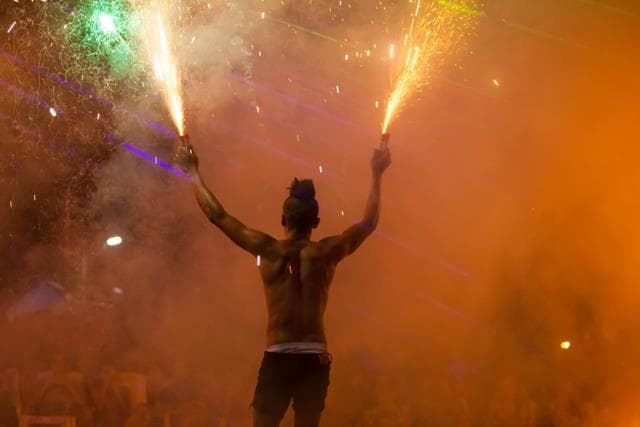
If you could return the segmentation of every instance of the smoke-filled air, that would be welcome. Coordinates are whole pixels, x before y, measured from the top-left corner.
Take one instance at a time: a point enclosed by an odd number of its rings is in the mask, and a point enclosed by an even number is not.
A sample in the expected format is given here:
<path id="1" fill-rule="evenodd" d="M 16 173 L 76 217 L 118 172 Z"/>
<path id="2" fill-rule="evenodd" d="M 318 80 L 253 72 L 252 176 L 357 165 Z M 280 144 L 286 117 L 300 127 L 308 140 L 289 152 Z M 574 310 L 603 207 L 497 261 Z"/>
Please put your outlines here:
<path id="1" fill-rule="evenodd" d="M 640 427 L 640 168 L 638 77 L 640 73 L 640 4 L 635 0 L 4 0 L 0 2 L 0 427 L 240 427 L 244 426 L 409 427 Z"/>

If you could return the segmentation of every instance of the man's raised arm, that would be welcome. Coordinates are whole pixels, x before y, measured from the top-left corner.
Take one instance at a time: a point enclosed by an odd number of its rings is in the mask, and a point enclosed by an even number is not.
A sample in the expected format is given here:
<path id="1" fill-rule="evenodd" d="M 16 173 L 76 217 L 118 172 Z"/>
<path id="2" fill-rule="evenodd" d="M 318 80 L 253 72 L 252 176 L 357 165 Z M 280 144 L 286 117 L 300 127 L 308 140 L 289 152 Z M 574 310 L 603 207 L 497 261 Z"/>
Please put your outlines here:
<path id="1" fill-rule="evenodd" d="M 390 153 L 385 141 L 379 148 L 375 150 L 371 161 L 372 175 L 371 187 L 363 217 L 361 221 L 348 228 L 342 234 L 324 239 L 320 243 L 328 252 L 330 257 L 337 262 L 354 252 L 376 228 L 378 223 L 380 211 L 381 186 L 382 176 L 391 163 Z"/>
<path id="2" fill-rule="evenodd" d="M 192 179 L 194 193 L 201 209 L 208 219 L 235 243 L 242 248 L 254 255 L 260 255 L 264 257 L 270 257 L 275 250 L 277 240 L 267 234 L 250 228 L 226 212 L 222 205 L 205 184 L 198 170 L 198 158 L 186 137 L 176 151 L 176 157 L 177 163 Z"/>

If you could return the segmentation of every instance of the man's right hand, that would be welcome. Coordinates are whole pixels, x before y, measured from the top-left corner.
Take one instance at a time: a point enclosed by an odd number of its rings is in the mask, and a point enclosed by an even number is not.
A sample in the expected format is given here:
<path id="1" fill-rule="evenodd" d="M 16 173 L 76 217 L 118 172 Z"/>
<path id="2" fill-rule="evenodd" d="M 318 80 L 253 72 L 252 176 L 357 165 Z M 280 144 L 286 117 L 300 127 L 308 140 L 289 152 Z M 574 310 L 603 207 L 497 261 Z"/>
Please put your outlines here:
<path id="1" fill-rule="evenodd" d="M 177 165 L 185 172 L 189 174 L 196 173 L 198 169 L 199 164 L 199 160 L 189 140 L 188 135 L 180 137 L 181 144 L 177 147 L 175 155 Z"/>
<path id="2" fill-rule="evenodd" d="M 391 165 L 391 157 L 389 149 L 387 145 L 383 144 L 381 147 L 375 150 L 371 161 L 371 165 L 374 176 L 381 176 L 386 169 Z"/>

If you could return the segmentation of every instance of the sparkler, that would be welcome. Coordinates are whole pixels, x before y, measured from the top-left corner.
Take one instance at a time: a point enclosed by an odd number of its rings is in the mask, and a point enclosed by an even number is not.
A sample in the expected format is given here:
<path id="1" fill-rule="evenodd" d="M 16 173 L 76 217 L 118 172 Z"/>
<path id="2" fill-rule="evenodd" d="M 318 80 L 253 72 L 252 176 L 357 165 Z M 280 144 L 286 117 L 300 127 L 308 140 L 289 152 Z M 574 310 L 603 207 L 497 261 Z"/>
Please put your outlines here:
<path id="1" fill-rule="evenodd" d="M 152 63 L 156 80 L 160 83 L 166 105 L 180 136 L 184 136 L 185 132 L 184 125 L 184 117 L 181 82 L 178 68 L 172 54 L 170 46 L 170 35 L 168 32 L 163 15 L 160 11 L 156 11 L 153 22 L 151 46 Z"/>
<path id="2" fill-rule="evenodd" d="M 453 2 L 433 0 L 408 0 L 416 5 L 411 15 L 410 23 L 404 34 L 400 45 L 391 45 L 389 53 L 390 58 L 398 58 L 393 85 L 389 96 L 382 126 L 382 133 L 387 134 L 391 123 L 401 110 L 410 96 L 431 81 L 434 73 L 443 64 L 445 56 L 453 53 L 458 48 L 466 33 L 470 30 L 479 14 L 468 13 L 474 0 L 463 1 L 455 3 L 456 7 L 452 7 Z"/>

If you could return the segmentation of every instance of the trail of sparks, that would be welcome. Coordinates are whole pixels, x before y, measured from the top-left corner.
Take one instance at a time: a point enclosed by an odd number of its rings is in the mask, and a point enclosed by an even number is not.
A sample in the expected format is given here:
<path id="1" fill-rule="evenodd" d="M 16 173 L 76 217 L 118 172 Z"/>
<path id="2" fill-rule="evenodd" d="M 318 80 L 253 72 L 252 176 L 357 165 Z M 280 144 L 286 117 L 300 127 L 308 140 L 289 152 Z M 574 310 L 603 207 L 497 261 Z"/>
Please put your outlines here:
<path id="1" fill-rule="evenodd" d="M 576 0 L 577 2 L 585 4 L 592 6 L 598 7 L 614 12 L 628 16 L 633 17 L 637 16 L 637 14 L 631 11 L 610 5 L 600 1 L 592 0 Z"/>
<path id="2" fill-rule="evenodd" d="M 170 48 L 170 38 L 163 15 L 160 11 L 156 11 L 154 18 L 151 43 L 152 61 L 154 72 L 156 79 L 161 85 L 164 98 L 173 121 L 178 131 L 179 135 L 183 136 L 185 132 L 184 125 L 184 115 L 180 75 Z"/>
<path id="3" fill-rule="evenodd" d="M 388 99 L 382 126 L 382 132 L 387 133 L 391 122 L 401 110 L 410 96 L 432 80 L 434 73 L 443 64 L 445 57 L 454 53 L 459 47 L 465 36 L 471 29 L 481 13 L 466 3 L 458 3 L 442 0 L 417 0 L 410 21 L 399 46 L 393 45 L 390 49 L 390 58 L 397 58 L 397 67 L 394 82 Z M 414 0 L 408 1 L 414 4 Z"/>
<path id="4" fill-rule="evenodd" d="M 289 26 L 303 32 L 313 35 L 317 37 L 337 43 L 342 43 L 343 41 L 317 31 L 286 21 L 276 18 L 270 16 L 266 16 L 262 19 L 267 19 L 267 20 Z"/>
<path id="5" fill-rule="evenodd" d="M 437 0 L 440 4 L 449 8 L 453 10 L 465 13 L 471 16 L 477 17 L 482 16 L 486 16 L 486 12 L 476 9 L 475 9 L 466 5 L 447 0 Z"/>

